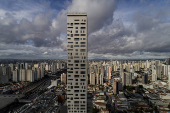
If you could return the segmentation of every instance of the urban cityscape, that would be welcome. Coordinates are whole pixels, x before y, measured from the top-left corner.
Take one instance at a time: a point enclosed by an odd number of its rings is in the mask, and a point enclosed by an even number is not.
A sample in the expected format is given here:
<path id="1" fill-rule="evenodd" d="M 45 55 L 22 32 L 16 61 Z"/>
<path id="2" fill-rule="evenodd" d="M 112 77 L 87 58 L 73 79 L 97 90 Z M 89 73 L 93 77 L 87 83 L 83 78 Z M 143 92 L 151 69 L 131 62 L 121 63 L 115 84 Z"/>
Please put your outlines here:
<path id="1" fill-rule="evenodd" d="M 103 0 L 39 0 L 35 1 L 13 0 L 0 0 L 0 113 L 170 113 L 170 36 L 169 32 L 170 26 L 170 1 L 166 0 L 159 1 L 135 0 Z"/>

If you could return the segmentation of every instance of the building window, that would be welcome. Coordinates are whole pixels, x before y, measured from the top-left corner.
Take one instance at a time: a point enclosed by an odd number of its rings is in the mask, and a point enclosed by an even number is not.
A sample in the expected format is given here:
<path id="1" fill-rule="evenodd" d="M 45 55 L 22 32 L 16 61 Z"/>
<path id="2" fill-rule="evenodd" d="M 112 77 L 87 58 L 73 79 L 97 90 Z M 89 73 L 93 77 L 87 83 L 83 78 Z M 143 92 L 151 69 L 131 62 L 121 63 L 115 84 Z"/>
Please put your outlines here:
<path id="1" fill-rule="evenodd" d="M 79 41 L 79 38 L 74 38 L 74 41 Z"/>
<path id="2" fill-rule="evenodd" d="M 74 34 L 74 36 L 79 36 L 79 34 Z"/>
<path id="3" fill-rule="evenodd" d="M 73 66 L 73 64 L 68 64 L 68 66 Z"/>
<path id="4" fill-rule="evenodd" d="M 85 49 L 80 49 L 81 52 L 85 52 Z"/>
<path id="5" fill-rule="evenodd" d="M 81 67 L 84 67 L 85 65 L 86 64 L 81 64 Z"/>
<path id="6" fill-rule="evenodd" d="M 74 47 L 79 47 L 79 45 L 74 45 Z"/>
<path id="7" fill-rule="evenodd" d="M 79 75 L 74 75 L 74 77 L 79 77 Z"/>
<path id="8" fill-rule="evenodd" d="M 74 58 L 79 58 L 79 56 L 74 56 Z"/>
<path id="9" fill-rule="evenodd" d="M 68 49 L 68 51 L 73 51 L 73 49 Z"/>
<path id="10" fill-rule="evenodd" d="M 78 30 L 76 30 L 75 33 L 78 33 Z"/>
<path id="11" fill-rule="evenodd" d="M 75 29 L 78 29 L 78 27 L 75 27 Z"/>
<path id="12" fill-rule="evenodd" d="M 81 27 L 81 29 L 85 29 L 87 27 Z"/>
<path id="13" fill-rule="evenodd" d="M 85 42 L 81 42 L 81 44 L 85 44 Z"/>
<path id="14" fill-rule="evenodd" d="M 74 88 L 79 88 L 79 86 L 74 86 Z"/>
<path id="15" fill-rule="evenodd" d="M 74 60 L 74 63 L 79 63 L 79 60 Z"/>
<path id="16" fill-rule="evenodd" d="M 87 36 L 85 34 L 81 34 L 81 36 Z"/>
<path id="17" fill-rule="evenodd" d="M 81 47 L 85 47 L 85 45 L 81 45 Z"/>
<path id="18" fill-rule="evenodd" d="M 73 71 L 68 71 L 68 73 L 73 73 Z"/>
<path id="19" fill-rule="evenodd" d="M 85 94 L 80 94 L 80 96 L 85 96 Z"/>
<path id="20" fill-rule="evenodd" d="M 79 101 L 74 101 L 74 103 L 79 103 Z M 79 90 L 75 90 L 75 92 L 79 92 Z"/>
<path id="21" fill-rule="evenodd" d="M 81 71 L 81 74 L 85 74 L 85 71 Z"/>

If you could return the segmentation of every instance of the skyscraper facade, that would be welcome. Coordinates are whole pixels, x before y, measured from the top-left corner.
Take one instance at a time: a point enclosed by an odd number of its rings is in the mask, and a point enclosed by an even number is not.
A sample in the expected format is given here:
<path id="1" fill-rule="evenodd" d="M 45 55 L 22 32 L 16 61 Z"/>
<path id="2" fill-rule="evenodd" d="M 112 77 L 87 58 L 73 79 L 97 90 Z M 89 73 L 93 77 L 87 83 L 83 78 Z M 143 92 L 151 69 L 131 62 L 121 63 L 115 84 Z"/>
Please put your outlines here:
<path id="1" fill-rule="evenodd" d="M 87 113 L 87 14 L 85 13 L 68 13 L 67 16 L 67 60 L 67 105 L 68 113 Z"/>

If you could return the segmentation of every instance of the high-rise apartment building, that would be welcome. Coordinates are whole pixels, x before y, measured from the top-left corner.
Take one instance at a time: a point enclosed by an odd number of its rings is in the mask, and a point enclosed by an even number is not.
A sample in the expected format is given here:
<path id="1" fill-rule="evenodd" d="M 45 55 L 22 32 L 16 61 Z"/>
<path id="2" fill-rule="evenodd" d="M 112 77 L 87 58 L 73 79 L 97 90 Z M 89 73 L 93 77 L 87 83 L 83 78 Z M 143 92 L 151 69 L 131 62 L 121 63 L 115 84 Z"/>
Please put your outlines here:
<path id="1" fill-rule="evenodd" d="M 156 69 L 152 69 L 152 80 L 153 82 L 158 80 L 157 79 Z"/>
<path id="2" fill-rule="evenodd" d="M 61 76 L 61 82 L 65 84 L 66 84 L 67 81 L 66 80 L 67 78 L 65 73 L 62 73 Z"/>
<path id="3" fill-rule="evenodd" d="M 113 83 L 113 92 L 114 94 L 118 94 L 118 81 L 115 80 Z"/>
<path id="4" fill-rule="evenodd" d="M 170 58 L 167 58 L 166 61 L 166 65 L 170 65 Z"/>
<path id="5" fill-rule="evenodd" d="M 124 74 L 122 78 L 122 79 L 123 86 L 127 85 L 125 86 L 131 86 L 132 84 L 132 73 L 124 72 Z"/>
<path id="6" fill-rule="evenodd" d="M 30 69 L 28 70 L 27 71 L 27 81 L 32 82 L 34 81 L 34 71 Z"/>
<path id="7" fill-rule="evenodd" d="M 68 113 L 87 113 L 87 14 L 85 13 L 68 13 L 67 16 L 67 60 L 67 105 Z"/>
<path id="8" fill-rule="evenodd" d="M 96 79 L 95 73 L 93 72 L 91 72 L 90 75 L 90 84 L 92 85 L 96 85 L 95 81 Z"/>
<path id="9" fill-rule="evenodd" d="M 112 79 L 111 78 L 111 67 L 109 66 L 107 66 L 106 75 L 108 80 Z"/>
<path id="10" fill-rule="evenodd" d="M 18 77 L 19 73 L 17 69 L 15 70 L 13 70 L 13 77 L 12 81 L 17 82 L 18 82 L 19 77 L 18 79 Z"/>
<path id="11" fill-rule="evenodd" d="M 26 70 L 24 69 L 20 69 L 19 72 L 19 81 L 23 81 L 21 82 L 26 81 Z"/>

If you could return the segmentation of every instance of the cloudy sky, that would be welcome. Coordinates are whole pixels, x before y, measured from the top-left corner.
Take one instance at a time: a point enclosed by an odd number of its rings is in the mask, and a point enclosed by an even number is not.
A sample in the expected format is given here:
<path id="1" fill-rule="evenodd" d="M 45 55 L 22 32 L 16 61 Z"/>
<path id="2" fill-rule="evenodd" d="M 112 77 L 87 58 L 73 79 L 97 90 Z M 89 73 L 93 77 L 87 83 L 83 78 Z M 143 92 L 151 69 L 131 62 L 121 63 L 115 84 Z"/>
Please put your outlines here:
<path id="1" fill-rule="evenodd" d="M 170 0 L 106 0 L 84 0 L 0 0 L 0 59 L 8 59 L 6 58 L 15 59 L 67 59 L 66 43 L 67 45 L 66 34 L 66 16 L 68 12 L 87 12 L 88 20 L 88 58 L 91 59 L 153 59 L 166 58 L 170 57 Z"/>

